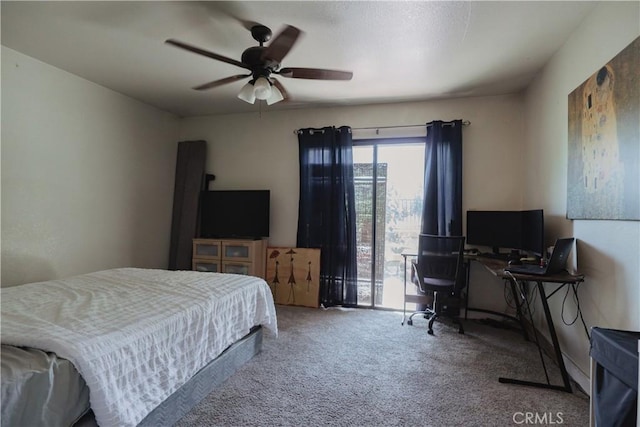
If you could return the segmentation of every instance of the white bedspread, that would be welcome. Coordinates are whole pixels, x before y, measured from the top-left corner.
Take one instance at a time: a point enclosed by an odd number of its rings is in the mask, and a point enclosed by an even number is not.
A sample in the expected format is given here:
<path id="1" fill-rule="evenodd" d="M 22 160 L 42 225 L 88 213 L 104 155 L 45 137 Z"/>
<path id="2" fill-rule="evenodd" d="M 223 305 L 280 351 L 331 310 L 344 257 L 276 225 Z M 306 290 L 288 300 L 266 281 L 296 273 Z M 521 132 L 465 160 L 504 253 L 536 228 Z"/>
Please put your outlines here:
<path id="1" fill-rule="evenodd" d="M 1 340 L 3 344 L 33 347 L 53 352 L 72 361 L 89 386 L 91 405 L 100 426 L 134 426 L 207 363 L 216 357 L 227 347 L 248 333 L 251 327 L 261 324 L 277 335 L 276 312 L 267 282 L 256 277 L 226 274 L 124 268 L 97 272 L 65 279 L 30 284 L 2 289 Z"/>

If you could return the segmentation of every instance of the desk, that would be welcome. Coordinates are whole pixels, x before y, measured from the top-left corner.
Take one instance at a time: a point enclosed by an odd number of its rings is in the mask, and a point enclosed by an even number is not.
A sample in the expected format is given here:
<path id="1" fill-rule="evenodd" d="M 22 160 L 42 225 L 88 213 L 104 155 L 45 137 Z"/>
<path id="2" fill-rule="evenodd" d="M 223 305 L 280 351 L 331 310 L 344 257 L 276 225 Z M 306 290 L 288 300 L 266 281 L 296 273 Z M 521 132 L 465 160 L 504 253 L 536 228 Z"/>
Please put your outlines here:
<path id="1" fill-rule="evenodd" d="M 546 376 L 546 383 L 526 381 L 508 378 L 499 378 L 500 382 L 552 389 L 571 393 L 572 390 L 568 373 L 566 369 L 548 303 L 548 299 L 565 286 L 571 286 L 574 293 L 577 293 L 576 286 L 583 282 L 584 278 L 582 275 L 572 275 L 566 272 L 550 275 L 541 276 L 511 273 L 503 271 L 508 263 L 503 260 L 475 257 L 475 261 L 481 264 L 496 277 L 509 281 L 516 303 L 517 314 L 520 320 L 524 319 L 522 307 L 526 306 L 530 321 L 533 328 L 534 338 Z M 557 363 L 562 375 L 563 385 L 554 385 L 550 382 L 530 307 L 530 303 L 524 288 L 528 282 L 535 283 L 539 293 L 544 312 L 545 319 L 552 342 Z M 547 294 L 543 283 L 552 283 L 557 285 L 556 289 Z M 526 339 L 526 330 L 523 325 Z"/>
<path id="2" fill-rule="evenodd" d="M 509 281 L 512 293 L 516 302 L 517 320 L 520 321 L 525 339 L 529 340 L 526 327 L 523 323 L 525 306 L 533 330 L 534 338 L 545 373 L 546 383 L 526 381 L 500 377 L 498 382 L 530 386 L 572 392 L 569 376 L 565 366 L 556 332 L 548 303 L 548 299 L 565 286 L 571 286 L 574 293 L 577 293 L 576 286 L 583 282 L 584 278 L 582 275 L 573 275 L 566 272 L 550 275 L 541 276 L 511 273 L 504 270 L 507 265 L 507 261 L 498 259 L 469 255 L 465 255 L 465 259 L 478 262 L 496 277 Z M 552 342 L 556 360 L 562 376 L 563 385 L 554 385 L 550 382 L 539 339 L 536 331 L 529 300 L 524 288 L 530 282 L 536 284 L 541 300 L 548 329 Z M 418 256 L 414 253 L 403 253 L 404 263 L 404 279 L 405 305 L 403 313 L 406 312 L 406 302 L 426 303 L 423 296 L 407 299 L 406 295 L 407 277 L 407 258 Z M 557 285 L 556 289 L 547 294 L 543 283 L 551 283 Z M 467 300 L 469 296 L 469 266 L 467 266 Z M 474 309 L 466 309 L 480 311 L 502 315 L 502 313 L 495 313 L 488 310 Z M 403 314 L 403 325 L 405 319 Z"/>

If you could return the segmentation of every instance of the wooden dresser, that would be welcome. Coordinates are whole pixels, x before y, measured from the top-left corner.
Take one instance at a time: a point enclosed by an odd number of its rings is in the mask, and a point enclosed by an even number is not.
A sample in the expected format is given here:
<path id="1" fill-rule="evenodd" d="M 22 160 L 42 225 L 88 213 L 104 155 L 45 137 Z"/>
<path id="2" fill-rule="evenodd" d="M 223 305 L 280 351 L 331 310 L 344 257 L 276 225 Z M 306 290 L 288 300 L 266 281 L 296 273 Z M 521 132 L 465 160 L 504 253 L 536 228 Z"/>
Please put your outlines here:
<path id="1" fill-rule="evenodd" d="M 197 271 L 229 273 L 251 275 L 265 279 L 266 257 L 266 252 L 268 241 L 266 238 L 254 240 L 244 239 L 209 239 L 195 238 L 193 244 L 192 269 Z"/>

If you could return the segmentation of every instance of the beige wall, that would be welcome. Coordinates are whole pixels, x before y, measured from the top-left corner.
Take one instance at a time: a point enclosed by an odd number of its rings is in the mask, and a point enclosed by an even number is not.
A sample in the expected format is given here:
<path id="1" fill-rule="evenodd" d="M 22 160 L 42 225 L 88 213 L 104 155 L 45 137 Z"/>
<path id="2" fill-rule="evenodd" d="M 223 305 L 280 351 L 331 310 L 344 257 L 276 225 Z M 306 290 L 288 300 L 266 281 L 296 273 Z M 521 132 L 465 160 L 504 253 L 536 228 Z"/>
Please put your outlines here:
<path id="1" fill-rule="evenodd" d="M 283 111 L 264 111 L 257 113 L 187 118 L 182 121 L 181 139 L 205 139 L 208 143 L 207 172 L 217 175 L 211 189 L 270 189 L 272 194 L 271 227 L 270 244 L 282 246 L 294 245 L 296 241 L 298 198 L 298 143 L 294 130 L 298 128 L 348 125 L 354 127 L 409 125 L 424 123 L 437 119 L 447 120 L 459 118 L 471 121 L 471 126 L 464 127 L 464 190 L 463 203 L 465 209 L 500 208 L 519 208 L 521 202 L 518 197 L 520 185 L 519 176 L 522 164 L 523 131 L 521 95 L 469 98 L 442 101 Z"/>
<path id="2" fill-rule="evenodd" d="M 524 146 L 525 175 L 522 183 L 532 195 L 523 205 L 542 206 L 545 210 L 548 240 L 573 235 L 577 240 L 577 267 L 580 273 L 585 274 L 585 281 L 579 288 L 580 303 L 587 327 L 598 326 L 607 328 L 640 330 L 640 221 L 603 221 L 569 220 L 565 218 L 566 206 L 567 149 L 568 133 L 568 95 L 591 75 L 640 35 L 640 2 L 604 2 L 596 7 L 544 69 L 526 93 L 526 142 Z M 563 292 L 549 300 L 563 350 L 574 378 L 581 378 L 584 387 L 589 371 L 589 341 L 579 320 L 572 326 L 565 325 L 560 316 Z M 576 312 L 576 305 L 570 296 L 565 307 L 565 319 L 571 320 Z"/>
<path id="3" fill-rule="evenodd" d="M 1 196 L 2 287 L 62 277 L 114 267 L 129 266 L 167 268 L 178 122 L 175 117 L 2 46 L 2 131 Z"/>

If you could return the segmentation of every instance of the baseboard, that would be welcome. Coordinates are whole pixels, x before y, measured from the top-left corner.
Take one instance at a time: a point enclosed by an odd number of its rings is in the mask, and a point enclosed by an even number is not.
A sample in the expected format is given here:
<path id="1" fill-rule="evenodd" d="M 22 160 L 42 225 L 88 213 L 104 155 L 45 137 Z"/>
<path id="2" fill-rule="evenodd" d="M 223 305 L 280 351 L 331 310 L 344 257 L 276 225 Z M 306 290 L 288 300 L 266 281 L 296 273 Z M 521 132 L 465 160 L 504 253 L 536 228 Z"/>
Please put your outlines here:
<path id="1" fill-rule="evenodd" d="M 590 377 L 581 370 L 573 361 L 573 360 L 563 353 L 563 359 L 568 373 L 571 379 L 580 389 L 585 395 L 590 396 Z"/>

